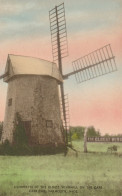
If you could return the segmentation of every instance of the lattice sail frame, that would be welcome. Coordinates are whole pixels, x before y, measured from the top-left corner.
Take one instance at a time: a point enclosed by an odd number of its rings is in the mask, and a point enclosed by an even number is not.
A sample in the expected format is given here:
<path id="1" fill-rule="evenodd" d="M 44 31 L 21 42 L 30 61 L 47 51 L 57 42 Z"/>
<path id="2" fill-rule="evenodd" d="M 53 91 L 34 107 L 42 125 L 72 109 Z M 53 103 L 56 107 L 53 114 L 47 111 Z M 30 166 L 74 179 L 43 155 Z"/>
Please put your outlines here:
<path id="1" fill-rule="evenodd" d="M 65 106 L 65 110 L 66 122 L 63 120 L 63 124 L 64 130 L 65 128 L 68 132 L 69 131 L 70 123 L 70 119 L 69 106 L 69 101 L 68 94 L 65 94 L 64 96 L 65 104 L 64 102 Z M 61 100 L 60 99 L 61 112 L 62 120 L 63 118 L 63 109 Z"/>
<path id="2" fill-rule="evenodd" d="M 110 44 L 108 44 L 103 47 L 92 52 L 87 55 L 84 56 L 72 62 L 73 68 L 73 72 L 70 73 L 65 75 L 64 78 L 66 78 L 72 75 L 76 75 L 75 76 L 77 83 L 81 83 L 94 78 L 107 74 L 112 72 L 117 71 L 116 63 L 115 62 L 115 58 L 113 55 L 113 53 Z"/>
<path id="3" fill-rule="evenodd" d="M 66 25 L 65 14 L 64 3 L 62 3 L 51 10 L 49 11 L 50 29 L 51 33 L 52 51 L 53 57 L 53 61 L 58 62 L 59 69 L 60 73 L 62 76 L 63 77 L 62 59 L 63 58 L 67 56 L 68 56 L 68 51 L 67 36 Z M 64 89 L 64 85 L 62 82 L 60 85 L 61 98 L 63 113 L 63 122 L 65 122 L 65 124 L 64 128 L 66 131 L 66 143 L 68 143 L 67 130 L 67 120 L 66 111 L 65 98 Z"/>
<path id="4" fill-rule="evenodd" d="M 53 61 L 57 61 L 58 59 L 58 55 L 60 49 L 61 54 L 61 58 L 63 58 L 67 56 L 68 56 L 68 51 L 67 34 L 66 25 L 65 12 L 64 3 L 63 3 L 50 10 L 49 12 L 50 28 L 51 34 L 52 50 L 53 57 Z M 59 39 L 59 44 L 58 42 Z"/>

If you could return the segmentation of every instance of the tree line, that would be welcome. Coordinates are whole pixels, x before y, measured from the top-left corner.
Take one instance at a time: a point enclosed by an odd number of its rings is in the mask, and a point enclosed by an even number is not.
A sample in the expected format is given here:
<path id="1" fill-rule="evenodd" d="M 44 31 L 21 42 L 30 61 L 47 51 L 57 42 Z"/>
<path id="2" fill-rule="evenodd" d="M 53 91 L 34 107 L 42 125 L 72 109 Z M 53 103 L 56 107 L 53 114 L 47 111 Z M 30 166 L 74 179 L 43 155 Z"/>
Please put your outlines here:
<path id="1" fill-rule="evenodd" d="M 70 137 L 71 137 L 72 140 L 82 140 L 84 137 L 84 133 L 85 127 L 81 126 L 72 126 L 70 127 L 70 131 L 68 135 Z M 100 137 L 101 135 L 101 134 L 100 130 L 97 130 L 94 126 L 90 126 L 89 128 L 88 126 L 87 137 Z M 110 136 L 115 137 L 122 137 L 122 134 L 115 134 L 113 135 L 109 134 L 105 134 L 101 136 L 106 137 L 112 137 Z"/>
<path id="2" fill-rule="evenodd" d="M 84 133 L 85 127 L 81 126 L 71 126 L 70 129 L 70 133 L 69 133 L 72 140 L 82 140 L 84 137 Z M 94 126 L 90 126 L 89 128 L 88 126 L 87 136 L 90 137 L 97 137 L 101 136 L 101 135 L 100 131 L 95 129 Z"/>

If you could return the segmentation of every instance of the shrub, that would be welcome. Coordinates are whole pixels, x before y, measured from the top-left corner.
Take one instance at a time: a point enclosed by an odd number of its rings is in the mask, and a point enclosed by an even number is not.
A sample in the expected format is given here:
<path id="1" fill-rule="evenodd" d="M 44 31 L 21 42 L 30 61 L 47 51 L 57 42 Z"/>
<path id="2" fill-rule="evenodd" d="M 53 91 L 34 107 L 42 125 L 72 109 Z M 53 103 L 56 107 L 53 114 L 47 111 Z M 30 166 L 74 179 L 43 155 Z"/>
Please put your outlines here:
<path id="1" fill-rule="evenodd" d="M 71 138 L 73 139 L 71 140 L 77 140 L 78 138 L 78 136 L 76 132 L 74 133 L 73 134 Z"/>
<path id="2" fill-rule="evenodd" d="M 12 147 L 9 142 L 8 140 L 4 140 L 6 141 L 4 143 L 0 145 L 0 154 L 5 155 L 10 155 L 12 151 Z"/>

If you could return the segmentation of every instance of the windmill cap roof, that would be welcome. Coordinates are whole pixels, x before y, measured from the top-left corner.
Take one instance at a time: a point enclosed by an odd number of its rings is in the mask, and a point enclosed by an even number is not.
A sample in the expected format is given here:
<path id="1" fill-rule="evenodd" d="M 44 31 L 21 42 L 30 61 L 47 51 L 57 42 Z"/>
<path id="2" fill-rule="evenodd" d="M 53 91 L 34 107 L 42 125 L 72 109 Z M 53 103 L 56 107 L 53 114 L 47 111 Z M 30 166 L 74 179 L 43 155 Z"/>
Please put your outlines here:
<path id="1" fill-rule="evenodd" d="M 49 76 L 54 78 L 60 82 L 64 81 L 63 80 L 59 70 L 57 67 L 56 63 L 41 59 L 27 56 L 22 56 L 9 54 L 8 57 L 5 70 L 5 73 L 8 72 L 8 77 L 7 75 L 4 79 L 5 82 L 9 82 L 7 81 L 14 76 L 19 75 L 40 75 Z"/>

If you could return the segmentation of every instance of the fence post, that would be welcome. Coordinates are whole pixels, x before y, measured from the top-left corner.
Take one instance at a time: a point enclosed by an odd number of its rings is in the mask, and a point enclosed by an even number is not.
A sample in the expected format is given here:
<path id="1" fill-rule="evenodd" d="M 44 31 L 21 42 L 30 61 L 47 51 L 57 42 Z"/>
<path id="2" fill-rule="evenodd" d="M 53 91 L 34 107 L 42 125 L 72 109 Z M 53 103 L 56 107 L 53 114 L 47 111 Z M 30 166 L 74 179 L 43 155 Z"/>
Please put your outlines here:
<path id="1" fill-rule="evenodd" d="M 87 153 L 87 128 L 85 128 L 84 133 L 84 153 Z"/>

